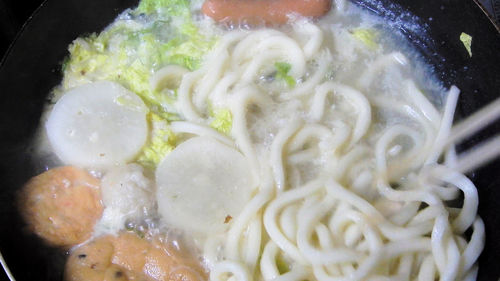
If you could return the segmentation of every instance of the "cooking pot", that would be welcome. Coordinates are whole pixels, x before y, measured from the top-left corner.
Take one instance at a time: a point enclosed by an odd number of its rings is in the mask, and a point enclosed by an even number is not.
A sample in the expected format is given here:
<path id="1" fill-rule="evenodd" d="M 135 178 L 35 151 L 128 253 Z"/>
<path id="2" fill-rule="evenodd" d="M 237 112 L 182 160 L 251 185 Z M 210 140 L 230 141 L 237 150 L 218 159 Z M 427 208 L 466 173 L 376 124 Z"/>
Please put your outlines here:
<path id="1" fill-rule="evenodd" d="M 43 3 L 22 30 L 0 64 L 0 250 L 13 276 L 18 280 L 62 280 L 66 252 L 47 246 L 26 230 L 15 206 L 15 193 L 29 178 L 41 172 L 30 156 L 30 143 L 39 124 L 39 119 L 48 94 L 61 80 L 61 63 L 68 54 L 67 47 L 78 36 L 102 30 L 122 11 L 137 4 L 137 0 L 48 0 Z M 465 0 L 416 1 L 412 0 L 352 0 L 357 4 L 387 19 L 419 50 L 425 60 L 434 67 L 435 74 L 446 86 L 457 85 L 462 91 L 457 110 L 457 118 L 468 116 L 500 95 L 500 35 L 487 17 L 473 1 Z M 500 215 L 500 161 L 494 161 L 488 165 L 468 174 L 478 188 L 480 204 L 479 213 L 486 225 L 486 245 L 480 258 L 478 280 L 498 280 L 500 276 Z M 459 151 L 466 149 L 500 132 L 499 121 L 458 146 Z M 473 37 L 471 58 L 459 38 L 462 31 Z"/>

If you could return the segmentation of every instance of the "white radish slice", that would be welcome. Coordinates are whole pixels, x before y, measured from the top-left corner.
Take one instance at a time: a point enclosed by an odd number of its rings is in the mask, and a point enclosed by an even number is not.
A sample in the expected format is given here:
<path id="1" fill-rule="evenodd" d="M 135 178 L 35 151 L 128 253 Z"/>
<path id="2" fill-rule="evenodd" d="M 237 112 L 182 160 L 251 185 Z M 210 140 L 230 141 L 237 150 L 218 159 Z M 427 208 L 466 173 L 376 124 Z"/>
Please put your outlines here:
<path id="1" fill-rule="evenodd" d="M 56 154 L 64 163 L 85 167 L 101 168 L 125 163 L 133 158 L 146 142 L 148 131 L 146 116 L 148 109 L 140 98 L 117 83 L 106 81 L 102 81 L 83 85 L 70 90 L 57 101 L 46 123 L 47 136 Z"/>
<path id="2" fill-rule="evenodd" d="M 157 196 L 159 213 L 168 225 L 184 230 L 195 235 L 216 233 L 224 230 L 229 218 L 235 218 L 250 199 L 251 193 L 254 186 L 251 169 L 247 159 L 238 151 L 210 137 L 194 137 L 178 145 L 159 165 L 156 170 Z"/>

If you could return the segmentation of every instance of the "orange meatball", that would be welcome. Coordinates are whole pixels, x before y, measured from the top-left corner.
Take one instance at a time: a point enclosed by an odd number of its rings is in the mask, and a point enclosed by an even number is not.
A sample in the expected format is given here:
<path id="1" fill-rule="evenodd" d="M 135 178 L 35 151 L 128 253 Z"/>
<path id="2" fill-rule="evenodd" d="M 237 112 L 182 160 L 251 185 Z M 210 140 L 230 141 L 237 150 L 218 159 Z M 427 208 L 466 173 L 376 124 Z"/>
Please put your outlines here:
<path id="1" fill-rule="evenodd" d="M 208 279 L 206 274 L 198 262 L 187 254 L 179 252 L 161 241 L 158 237 L 150 237 L 149 239 L 141 238 L 132 232 L 120 234 L 113 242 L 115 249 L 115 253 L 112 262 L 135 272 L 141 272 L 149 280 L 169 280 L 200 281 Z"/>
<path id="2" fill-rule="evenodd" d="M 73 250 L 66 264 L 65 276 L 65 280 L 70 281 L 90 281 L 133 280 L 138 277 L 132 272 L 118 265 L 112 263 L 114 252 L 114 247 L 112 242 L 115 237 L 109 236 L 105 236 L 92 241 Z"/>
<path id="3" fill-rule="evenodd" d="M 133 233 L 129 232 L 122 233 L 113 239 L 113 243 L 115 250 L 113 257 L 113 263 L 117 264 L 132 271 L 141 272 L 146 262 L 146 256 L 150 248 L 150 243 L 146 240 L 141 238 L 137 235 Z"/>
<path id="4" fill-rule="evenodd" d="M 101 280 L 106 281 L 119 281 L 124 280 L 122 281 L 131 280 L 140 280 L 140 277 L 136 277 L 133 273 L 126 270 L 125 270 L 119 266 L 113 264 L 109 267 L 108 268 L 104 274 L 104 278 Z M 88 279 L 84 279 L 82 280 L 86 280 Z"/>
<path id="5" fill-rule="evenodd" d="M 167 279 L 164 280 L 175 281 L 182 281 L 207 280 L 207 278 L 202 274 L 198 271 L 190 267 L 184 266 L 186 267 L 178 267 L 171 271 Z"/>
<path id="6" fill-rule="evenodd" d="M 103 280 L 140 280 L 159 281 L 163 280 L 176 281 L 198 281 L 207 280 L 207 274 L 196 260 L 175 250 L 171 250 L 167 251 L 168 246 L 155 242 L 150 241 L 156 238 L 145 239 L 140 237 L 134 233 L 130 232 L 125 232 L 115 236 L 110 235 L 101 237 L 73 250 L 66 264 L 65 277 L 66 281 Z"/>
<path id="7" fill-rule="evenodd" d="M 93 281 L 96 280 L 100 281 L 104 279 L 104 275 L 106 271 L 111 264 L 111 260 L 114 249 L 112 244 L 109 239 L 104 238 L 102 239 L 98 239 L 75 249 L 68 259 L 66 269 L 66 280 L 70 281 L 85 280 Z"/>
<path id="8" fill-rule="evenodd" d="M 66 166 L 49 170 L 31 179 L 24 187 L 21 193 L 19 206 L 22 214 L 32 231 L 53 245 L 68 247 L 81 243 L 90 238 L 94 225 L 101 216 L 103 211 L 100 194 L 100 181 L 85 171 L 76 167 Z"/>

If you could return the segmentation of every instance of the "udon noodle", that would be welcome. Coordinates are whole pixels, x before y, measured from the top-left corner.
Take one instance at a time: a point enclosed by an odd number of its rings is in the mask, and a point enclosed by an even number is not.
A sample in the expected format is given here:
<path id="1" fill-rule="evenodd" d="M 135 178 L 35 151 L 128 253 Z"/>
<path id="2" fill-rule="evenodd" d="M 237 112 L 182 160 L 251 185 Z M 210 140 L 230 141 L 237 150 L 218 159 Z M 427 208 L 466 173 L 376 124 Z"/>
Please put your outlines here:
<path id="1" fill-rule="evenodd" d="M 156 168 L 156 200 L 161 223 L 159 231 L 176 227 L 193 239 L 212 281 L 289 280 L 476 280 L 477 261 L 484 244 L 484 224 L 477 214 L 478 194 L 472 181 L 454 169 L 456 158 L 454 150 L 447 142 L 459 93 L 455 86 L 445 92 L 431 79 L 421 78 L 421 66 L 406 52 L 397 49 L 383 29 L 377 29 L 376 21 L 364 16 L 350 4 L 337 1 L 334 8 L 325 18 L 315 21 L 299 18 L 280 28 L 263 27 L 250 29 L 228 28 L 210 25 L 220 37 L 215 45 L 205 56 L 200 68 L 191 71 L 180 66 L 167 66 L 153 74 L 152 87 L 158 90 L 171 87 L 177 92 L 174 108 L 181 120 L 168 123 L 169 128 L 179 139 L 179 145 Z M 224 167 L 213 164 L 215 169 L 232 177 L 232 181 L 245 186 L 228 195 L 229 190 L 210 190 L 207 200 L 194 191 L 189 195 L 197 209 L 212 210 L 203 203 L 214 201 L 215 209 L 223 208 L 234 200 L 235 204 L 225 218 L 207 226 L 190 220 L 171 198 L 170 182 L 177 176 L 172 174 L 170 159 L 182 159 L 192 147 L 181 149 L 197 141 L 197 147 L 207 147 L 207 157 L 235 160 Z M 226 134 L 211 127 L 215 109 L 226 109 L 232 118 L 232 127 Z M 382 39 L 373 41 L 366 33 L 363 41 L 352 34 L 357 31 L 364 32 L 369 29 Z M 178 174 L 195 178 L 199 172 L 188 168 Z M 280 62 L 286 68 L 285 75 L 276 70 Z M 361 22 L 349 22 L 349 16 L 362 18 Z M 109 167 L 94 169 L 105 174 Z M 214 185 L 224 184 L 212 178 Z"/>
<path id="2" fill-rule="evenodd" d="M 300 34 L 308 39 L 303 43 L 293 39 L 297 34 L 288 34 L 268 29 L 250 32 L 234 31 L 224 35 L 204 68 L 185 75 L 179 89 L 179 109 L 188 122 L 174 122 L 175 131 L 203 135 L 213 134 L 202 127 L 193 129 L 194 123 L 210 123 L 203 117 L 208 103 L 229 109 L 234 117 L 232 133 L 234 143 L 252 163 L 252 171 L 260 179 L 254 195 L 225 233 L 217 237 L 209 237 L 203 252 L 211 272 L 211 280 L 225 280 L 229 275 L 234 280 L 409 280 L 434 280 L 437 275 L 441 280 L 474 279 L 477 269 L 474 264 L 483 246 L 484 226 L 477 214 L 478 199 L 476 190 L 470 179 L 437 161 L 443 153 L 443 142 L 449 133 L 459 90 L 454 87 L 448 92 L 443 114 L 439 112 L 417 88 L 412 80 L 403 81 L 397 100 L 372 91 L 376 71 L 387 68 L 396 68 L 407 63 L 401 52 L 383 55 L 368 64 L 367 70 L 351 83 L 324 79 L 328 66 L 335 64 L 332 46 L 320 26 L 302 22 Z M 298 78 L 309 72 L 309 77 L 290 91 L 273 91 L 253 82 L 265 61 L 290 59 Z M 372 112 L 378 110 L 406 118 L 406 123 L 399 122 L 374 132 Z M 462 192 L 464 199 L 462 208 L 451 208 L 446 202 L 458 198 Z M 280 257 L 291 267 L 286 273 L 279 266 Z M 474 230 L 468 242 L 462 235 L 469 227 Z M 266 121 L 249 123 L 258 118 Z M 283 116 L 276 116 L 283 107 Z"/>

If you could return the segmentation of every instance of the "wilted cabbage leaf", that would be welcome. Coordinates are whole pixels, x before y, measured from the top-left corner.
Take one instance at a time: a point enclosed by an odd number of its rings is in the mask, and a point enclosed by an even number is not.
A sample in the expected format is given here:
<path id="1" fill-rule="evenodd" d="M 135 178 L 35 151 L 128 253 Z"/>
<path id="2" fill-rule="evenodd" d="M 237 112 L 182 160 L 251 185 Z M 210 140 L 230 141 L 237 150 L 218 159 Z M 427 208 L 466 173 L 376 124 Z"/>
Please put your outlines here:
<path id="1" fill-rule="evenodd" d="M 143 166 L 148 168 L 153 169 L 160 163 L 165 156 L 175 148 L 177 139 L 175 134 L 169 129 L 168 122 L 164 119 L 154 113 L 150 113 L 148 116 L 148 120 L 151 125 L 151 133 L 147 142 L 145 146 L 136 161 Z"/>
<path id="2" fill-rule="evenodd" d="M 371 49 L 375 49 L 379 46 L 376 42 L 378 36 L 375 30 L 366 28 L 359 28 L 352 31 L 352 35 L 357 39 L 363 43 L 368 47 Z"/>
<path id="3" fill-rule="evenodd" d="M 291 70 L 291 66 L 289 63 L 283 62 L 277 62 L 275 63 L 276 73 L 276 78 L 284 80 L 290 88 L 292 88 L 296 85 L 296 81 L 293 76 L 288 75 L 289 71 Z"/>
<path id="4" fill-rule="evenodd" d="M 211 127 L 227 135 L 231 132 L 232 126 L 232 115 L 229 109 L 219 109 L 214 111 L 213 110 L 212 117 L 213 115 L 213 120 L 210 124 Z"/>
<path id="5" fill-rule="evenodd" d="M 469 54 L 470 58 L 472 55 L 472 48 L 471 50 L 472 42 L 472 36 L 469 35 L 469 34 L 462 32 L 460 36 L 460 40 L 461 40 L 464 46 Z"/>

